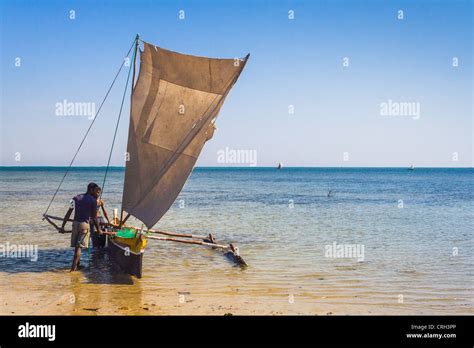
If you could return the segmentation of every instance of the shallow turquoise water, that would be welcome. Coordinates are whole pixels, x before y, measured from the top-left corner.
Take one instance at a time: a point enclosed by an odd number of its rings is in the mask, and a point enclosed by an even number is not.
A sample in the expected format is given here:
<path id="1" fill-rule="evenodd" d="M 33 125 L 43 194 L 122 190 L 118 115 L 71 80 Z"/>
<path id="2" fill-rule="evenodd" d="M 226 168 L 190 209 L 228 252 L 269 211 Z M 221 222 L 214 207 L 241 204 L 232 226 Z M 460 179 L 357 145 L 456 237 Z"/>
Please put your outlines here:
<path id="1" fill-rule="evenodd" d="M 233 266 L 219 253 L 199 247 L 151 242 L 145 256 L 144 279 L 136 280 L 144 290 L 193 288 L 194 292 L 224 294 L 229 287 L 238 288 L 249 296 L 286 296 L 291 293 L 305 300 L 347 305 L 355 304 L 388 309 L 403 306 L 409 313 L 473 313 L 474 246 L 473 227 L 474 169 L 428 169 L 328 168 L 285 168 L 281 171 L 271 168 L 196 168 L 177 201 L 157 226 L 163 229 L 204 234 L 214 233 L 220 241 L 235 242 L 250 265 L 245 271 Z M 40 249 L 40 259 L 36 261 L 0 258 L 0 273 L 11 274 L 26 272 L 63 272 L 70 266 L 71 253 L 66 236 L 58 236 L 41 217 L 64 171 L 60 168 L 1 168 L 0 173 L 0 243 L 37 243 Z M 72 196 L 83 191 L 89 181 L 102 182 L 104 168 L 75 168 L 68 176 L 49 213 L 62 217 Z M 114 167 L 109 173 L 103 196 L 111 216 L 112 208 L 120 208 L 124 171 Z M 334 243 L 364 245 L 364 259 L 327 257 L 326 246 Z M 105 274 L 90 269 L 92 282 L 99 281 Z M 399 295 L 403 295 L 403 304 L 398 303 Z M 333 192 L 332 197 L 326 196 L 329 190 Z M 98 263 L 97 268 L 106 266 Z"/>

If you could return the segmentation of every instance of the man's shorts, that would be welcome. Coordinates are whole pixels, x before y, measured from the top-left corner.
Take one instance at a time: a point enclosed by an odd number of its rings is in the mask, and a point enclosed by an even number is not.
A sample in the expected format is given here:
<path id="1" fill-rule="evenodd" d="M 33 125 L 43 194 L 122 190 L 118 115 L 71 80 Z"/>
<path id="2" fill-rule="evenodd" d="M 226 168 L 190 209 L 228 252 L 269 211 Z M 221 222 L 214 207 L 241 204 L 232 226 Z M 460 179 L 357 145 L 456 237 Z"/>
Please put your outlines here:
<path id="1" fill-rule="evenodd" d="M 89 248 L 90 226 L 90 224 L 85 222 L 78 222 L 74 221 L 72 226 L 71 243 L 71 247 Z"/>

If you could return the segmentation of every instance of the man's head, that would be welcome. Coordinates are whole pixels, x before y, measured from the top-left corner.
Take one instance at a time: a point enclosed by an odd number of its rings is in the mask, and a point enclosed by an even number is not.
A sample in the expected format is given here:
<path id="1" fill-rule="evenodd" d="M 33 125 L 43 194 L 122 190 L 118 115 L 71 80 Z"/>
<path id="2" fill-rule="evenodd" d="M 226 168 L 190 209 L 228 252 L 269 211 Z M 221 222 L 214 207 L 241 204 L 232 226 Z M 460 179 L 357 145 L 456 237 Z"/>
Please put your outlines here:
<path id="1" fill-rule="evenodd" d="M 88 184 L 87 189 L 87 193 L 88 193 L 95 197 L 95 198 L 99 198 L 101 190 L 101 188 L 95 183 L 92 182 Z"/>

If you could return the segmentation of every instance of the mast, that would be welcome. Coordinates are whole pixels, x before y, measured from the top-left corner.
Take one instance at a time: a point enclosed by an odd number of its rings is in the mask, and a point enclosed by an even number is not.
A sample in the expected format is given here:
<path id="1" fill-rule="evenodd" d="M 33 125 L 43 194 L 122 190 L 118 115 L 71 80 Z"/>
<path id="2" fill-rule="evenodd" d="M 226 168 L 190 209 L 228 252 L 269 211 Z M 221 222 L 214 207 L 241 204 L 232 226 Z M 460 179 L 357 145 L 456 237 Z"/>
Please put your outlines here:
<path id="1" fill-rule="evenodd" d="M 135 44 L 133 58 L 133 63 L 132 81 L 131 85 L 130 102 L 130 115 L 132 112 L 132 100 L 133 92 L 135 85 L 136 64 L 136 60 L 139 44 L 139 35 L 137 32 L 135 40 Z M 127 216 L 124 221 L 123 218 L 123 212 L 124 214 L 123 205 L 123 199 L 122 201 L 122 205 L 121 210 L 119 227 L 121 227 L 125 222 L 128 218 L 130 216 Z M 129 127 L 130 129 L 130 125 L 129 123 Z M 125 182 L 125 177 L 124 180 Z"/>
<path id="2" fill-rule="evenodd" d="M 135 46 L 133 60 L 133 67 L 132 80 L 131 89 L 131 93 L 133 93 L 133 91 L 135 84 L 136 63 L 136 58 L 138 50 L 139 44 L 139 34 L 137 34 L 135 40 Z"/>

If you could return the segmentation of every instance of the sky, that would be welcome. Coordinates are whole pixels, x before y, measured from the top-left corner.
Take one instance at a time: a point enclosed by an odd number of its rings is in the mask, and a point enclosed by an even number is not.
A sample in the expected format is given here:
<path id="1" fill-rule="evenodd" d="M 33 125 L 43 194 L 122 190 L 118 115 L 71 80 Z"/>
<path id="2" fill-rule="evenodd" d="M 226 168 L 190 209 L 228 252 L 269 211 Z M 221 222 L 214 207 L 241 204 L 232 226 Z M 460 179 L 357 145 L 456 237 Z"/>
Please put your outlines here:
<path id="1" fill-rule="evenodd" d="M 194 55 L 226 58 L 243 57 L 250 52 L 250 60 L 221 110 L 213 139 L 206 144 L 198 162 L 198 166 L 237 165 L 275 166 L 280 161 L 284 166 L 365 167 L 473 167 L 473 140 L 472 1 L 395 1 L 249 1 L 245 0 L 195 1 L 48 1 L 19 1 L 3 0 L 0 5 L 1 27 L 1 138 L 0 165 L 17 166 L 67 166 L 92 120 L 86 115 L 58 116 L 57 103 L 96 103 L 96 110 L 136 34 L 146 41 L 171 50 Z M 76 160 L 75 165 L 106 166 L 126 78 L 124 69 Z M 129 94 L 128 90 L 111 164 L 123 167 L 129 120 Z M 256 156 L 256 163 L 219 163 L 219 153 L 226 151 L 248 151 Z"/>

